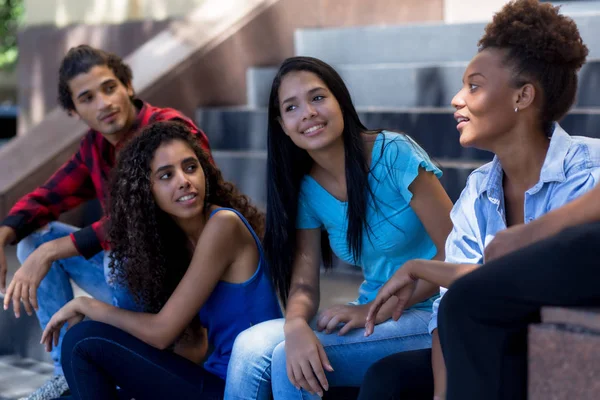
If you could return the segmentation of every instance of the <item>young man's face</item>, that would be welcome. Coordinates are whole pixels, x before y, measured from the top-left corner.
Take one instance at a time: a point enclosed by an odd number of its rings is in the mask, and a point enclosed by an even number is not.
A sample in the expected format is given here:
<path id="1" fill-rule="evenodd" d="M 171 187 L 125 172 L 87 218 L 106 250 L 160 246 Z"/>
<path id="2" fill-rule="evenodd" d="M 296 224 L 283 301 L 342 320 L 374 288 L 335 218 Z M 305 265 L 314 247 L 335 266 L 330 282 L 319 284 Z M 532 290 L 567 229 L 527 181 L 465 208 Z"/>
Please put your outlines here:
<path id="1" fill-rule="evenodd" d="M 76 113 L 90 128 L 100 132 L 109 141 L 114 144 L 120 140 L 125 132 L 129 130 L 135 120 L 137 112 L 135 107 L 130 98 L 134 95 L 131 85 L 126 86 L 118 79 L 110 68 L 104 65 L 93 66 L 87 73 L 82 73 L 76 76 L 68 82 Z"/>

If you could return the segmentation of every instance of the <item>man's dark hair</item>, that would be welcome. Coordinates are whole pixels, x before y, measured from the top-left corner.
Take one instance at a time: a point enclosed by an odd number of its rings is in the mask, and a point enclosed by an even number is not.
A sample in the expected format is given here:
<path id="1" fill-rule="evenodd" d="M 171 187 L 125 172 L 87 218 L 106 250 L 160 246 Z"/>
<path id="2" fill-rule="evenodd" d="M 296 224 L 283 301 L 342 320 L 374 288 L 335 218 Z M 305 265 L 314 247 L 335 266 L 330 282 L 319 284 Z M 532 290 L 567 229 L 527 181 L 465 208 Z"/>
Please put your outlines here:
<path id="1" fill-rule="evenodd" d="M 75 77 L 80 74 L 89 72 L 94 66 L 107 66 L 122 83 L 126 86 L 130 86 L 132 81 L 132 73 L 131 69 L 120 57 L 113 53 L 94 48 L 88 45 L 81 45 L 70 49 L 62 61 L 59 71 L 58 100 L 61 107 L 68 111 L 75 111 L 75 106 L 72 99 L 72 94 L 68 83 Z"/>

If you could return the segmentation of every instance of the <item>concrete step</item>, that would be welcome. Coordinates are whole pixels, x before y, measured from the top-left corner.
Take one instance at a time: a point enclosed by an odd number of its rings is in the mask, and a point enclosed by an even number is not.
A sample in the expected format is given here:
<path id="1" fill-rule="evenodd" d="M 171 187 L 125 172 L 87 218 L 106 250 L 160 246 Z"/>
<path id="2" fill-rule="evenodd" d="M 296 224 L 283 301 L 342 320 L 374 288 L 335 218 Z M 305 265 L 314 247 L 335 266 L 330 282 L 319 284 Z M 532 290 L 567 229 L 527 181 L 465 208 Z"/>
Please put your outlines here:
<path id="1" fill-rule="evenodd" d="M 470 60 L 477 50 L 477 43 L 484 32 L 485 23 L 447 24 L 432 23 L 428 24 L 393 26 L 371 26 L 322 29 L 302 29 L 295 32 L 295 54 L 317 57 L 331 64 L 362 64 L 385 63 L 430 62 L 465 61 Z M 565 8 L 565 13 L 573 17 L 579 28 L 582 38 L 589 48 L 591 58 L 600 58 L 600 36 L 597 28 L 600 22 L 600 12 L 596 10 L 570 9 Z"/>
<path id="2" fill-rule="evenodd" d="M 13 355 L 7 356 L 0 356 L 0 400 L 14 400 L 28 395 L 44 384 L 53 374 L 53 366 L 49 363 L 39 361 L 27 358 L 23 358 Z"/>
<path id="3" fill-rule="evenodd" d="M 452 99 L 462 86 L 462 78 L 469 61 L 454 61 L 439 63 L 415 63 L 338 65 L 336 68 L 349 88 L 355 106 L 360 107 L 449 107 Z M 271 68 L 250 68 L 247 72 L 247 94 L 249 107 L 267 107 L 271 85 L 278 68 Z M 590 59 L 579 73 L 580 82 L 576 103 L 578 107 L 600 107 L 600 97 L 595 89 L 600 85 L 600 59 Z"/>
<path id="4" fill-rule="evenodd" d="M 461 79 L 468 62 L 447 62 L 439 64 L 424 63 L 341 65 L 336 67 L 349 89 L 356 107 L 440 107 L 449 106 L 452 98 L 461 87 Z M 247 83 L 248 105 L 252 107 L 267 107 L 270 90 L 273 78 L 277 72 L 277 68 L 250 68 L 247 72 Z"/>
<path id="5" fill-rule="evenodd" d="M 544 324 L 529 326 L 528 351 L 529 358 L 528 387 L 528 400 L 569 400 L 573 399 L 584 400 L 596 400 L 600 391 L 600 332 L 570 325 Z"/>

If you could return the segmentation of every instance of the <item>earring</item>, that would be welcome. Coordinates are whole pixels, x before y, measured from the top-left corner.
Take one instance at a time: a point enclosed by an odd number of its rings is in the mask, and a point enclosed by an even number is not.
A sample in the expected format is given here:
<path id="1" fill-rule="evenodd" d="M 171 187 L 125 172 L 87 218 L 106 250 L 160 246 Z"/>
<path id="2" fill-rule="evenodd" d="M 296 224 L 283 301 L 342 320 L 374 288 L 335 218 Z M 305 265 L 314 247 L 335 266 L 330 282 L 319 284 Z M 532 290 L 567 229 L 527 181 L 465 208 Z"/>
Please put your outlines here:
<path id="1" fill-rule="evenodd" d="M 515 107 L 515 110 L 514 110 L 516 114 L 518 111 L 518 107 Z"/>

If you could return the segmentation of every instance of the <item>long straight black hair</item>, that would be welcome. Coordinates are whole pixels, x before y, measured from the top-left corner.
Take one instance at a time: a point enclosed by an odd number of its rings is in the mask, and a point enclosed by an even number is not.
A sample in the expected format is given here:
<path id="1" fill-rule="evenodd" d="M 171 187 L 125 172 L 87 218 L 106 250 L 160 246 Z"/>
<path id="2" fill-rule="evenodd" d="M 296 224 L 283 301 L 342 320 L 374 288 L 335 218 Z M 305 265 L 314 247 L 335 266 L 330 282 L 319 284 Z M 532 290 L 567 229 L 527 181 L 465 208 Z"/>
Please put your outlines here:
<path id="1" fill-rule="evenodd" d="M 279 69 L 273 81 L 270 94 L 268 114 L 267 208 L 266 227 L 264 241 L 264 249 L 269 262 L 274 285 L 285 308 L 290 289 L 296 242 L 296 218 L 301 181 L 310 172 L 313 162 L 307 151 L 297 147 L 284 132 L 280 124 L 279 88 L 284 77 L 290 72 L 299 71 L 311 72 L 321 79 L 339 103 L 343 115 L 344 129 L 342 135 L 345 151 L 345 169 L 347 192 L 347 218 L 348 222 L 347 241 L 355 260 L 360 259 L 362 248 L 362 233 L 366 223 L 369 166 L 361 133 L 369 131 L 361 122 L 354 106 L 349 92 L 341 77 L 332 67 L 321 60 L 309 57 L 293 57 L 285 60 Z M 327 235 L 322 235 L 322 254 L 326 266 L 331 266 L 331 251 Z"/>

